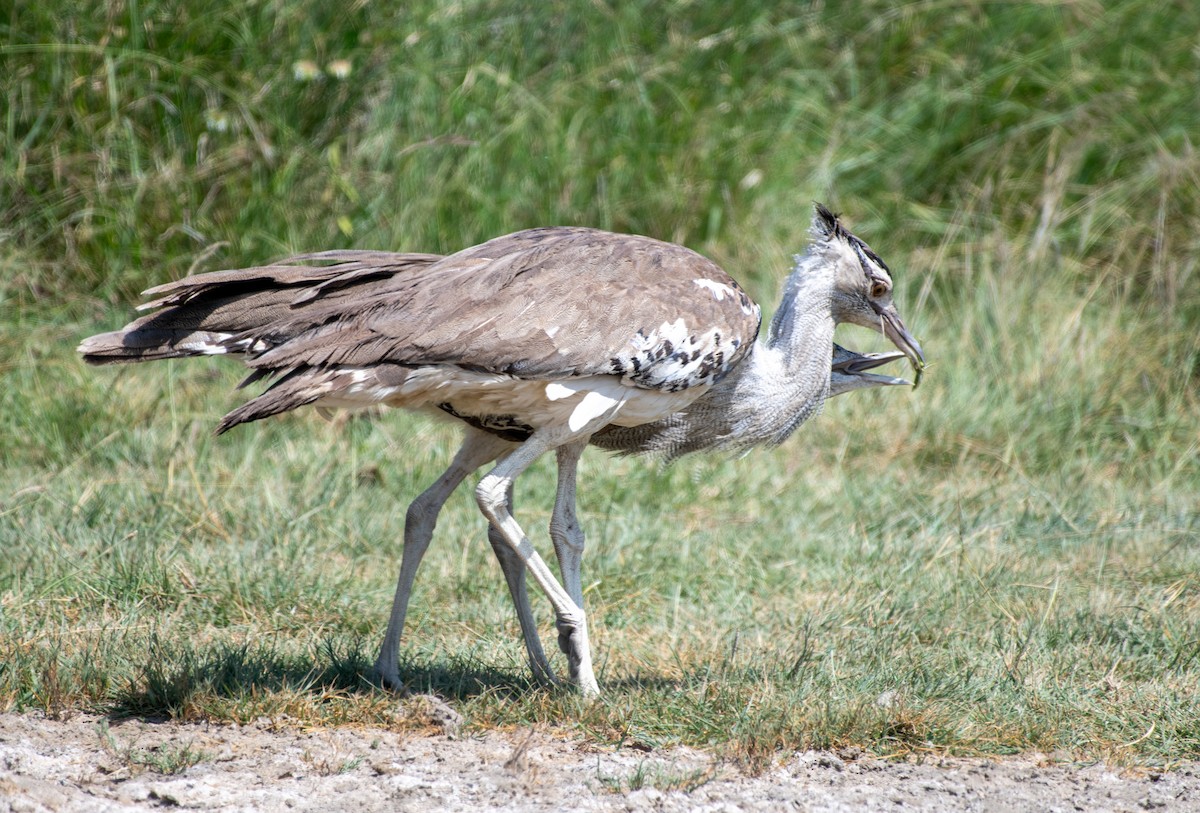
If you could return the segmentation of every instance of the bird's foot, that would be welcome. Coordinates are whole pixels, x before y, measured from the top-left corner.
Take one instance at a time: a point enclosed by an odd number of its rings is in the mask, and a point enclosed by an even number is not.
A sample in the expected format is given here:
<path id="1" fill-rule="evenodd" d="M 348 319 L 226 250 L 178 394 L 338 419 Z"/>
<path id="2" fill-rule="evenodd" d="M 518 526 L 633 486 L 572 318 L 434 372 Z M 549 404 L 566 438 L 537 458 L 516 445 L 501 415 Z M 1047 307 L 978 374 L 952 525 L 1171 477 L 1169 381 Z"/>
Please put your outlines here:
<path id="1" fill-rule="evenodd" d="M 561 685 L 561 680 L 559 679 L 543 656 L 540 662 L 532 657 L 528 660 L 536 683 L 545 688 L 552 688 Z"/>
<path id="2" fill-rule="evenodd" d="M 376 662 L 373 669 L 373 673 L 376 684 L 382 688 L 402 696 L 408 696 L 410 692 L 399 676 L 398 664 L 386 664 L 381 661 Z"/>

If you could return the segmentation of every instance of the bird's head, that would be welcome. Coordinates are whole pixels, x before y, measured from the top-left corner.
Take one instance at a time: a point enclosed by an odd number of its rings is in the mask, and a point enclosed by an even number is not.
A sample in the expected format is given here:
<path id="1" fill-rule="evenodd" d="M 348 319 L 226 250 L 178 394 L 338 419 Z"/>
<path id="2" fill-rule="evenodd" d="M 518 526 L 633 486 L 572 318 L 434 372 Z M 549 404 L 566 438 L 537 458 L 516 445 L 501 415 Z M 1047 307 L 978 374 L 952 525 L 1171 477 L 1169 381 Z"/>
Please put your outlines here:
<path id="1" fill-rule="evenodd" d="M 821 204 L 817 204 L 812 226 L 812 233 L 815 248 L 836 264 L 832 302 L 832 311 L 835 322 L 855 324 L 883 333 L 910 361 L 915 371 L 915 380 L 919 383 L 925 363 L 921 347 L 904 325 L 893 300 L 893 284 L 888 267 L 863 241 L 851 233 L 842 225 L 837 216 Z"/>

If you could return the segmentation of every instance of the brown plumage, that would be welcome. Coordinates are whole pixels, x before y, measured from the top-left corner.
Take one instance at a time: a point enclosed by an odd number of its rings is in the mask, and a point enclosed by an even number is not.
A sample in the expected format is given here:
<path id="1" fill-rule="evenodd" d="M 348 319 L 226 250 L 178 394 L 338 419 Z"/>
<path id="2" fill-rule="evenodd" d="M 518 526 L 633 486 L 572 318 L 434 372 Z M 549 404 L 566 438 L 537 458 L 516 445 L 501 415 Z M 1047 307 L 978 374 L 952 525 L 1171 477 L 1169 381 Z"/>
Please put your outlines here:
<path id="1" fill-rule="evenodd" d="M 139 310 L 160 309 L 125 326 L 121 330 L 89 337 L 78 347 L 85 361 L 94 364 L 129 362 L 238 351 L 232 347 L 221 349 L 221 342 L 233 335 L 267 325 L 291 315 L 295 309 L 318 303 L 326 307 L 353 294 L 355 287 L 440 260 L 440 255 L 345 251 L 302 255 L 267 266 L 201 274 L 148 289 L 144 294 L 153 298 L 139 306 Z"/>
<path id="2" fill-rule="evenodd" d="M 401 392 L 415 369 L 448 367 L 541 382 L 613 374 L 631 387 L 672 392 L 713 383 L 741 360 L 757 335 L 760 313 L 734 280 L 712 262 L 682 247 L 646 238 L 579 228 L 542 228 L 501 237 L 450 256 L 372 252 L 325 252 L 297 257 L 272 266 L 204 274 L 150 289 L 148 307 L 162 308 L 119 331 L 90 338 L 79 347 L 87 362 L 101 363 L 226 353 L 243 354 L 253 371 L 248 380 L 275 379 L 266 392 L 226 416 L 217 431 L 313 403 L 345 406 L 372 400 L 414 408 L 436 406 L 451 414 L 484 419 L 468 394 L 441 402 L 423 391 L 411 399 Z M 686 360 L 679 342 L 661 334 L 664 324 L 688 339 Z M 695 280 L 728 287 L 730 295 L 719 298 Z"/>

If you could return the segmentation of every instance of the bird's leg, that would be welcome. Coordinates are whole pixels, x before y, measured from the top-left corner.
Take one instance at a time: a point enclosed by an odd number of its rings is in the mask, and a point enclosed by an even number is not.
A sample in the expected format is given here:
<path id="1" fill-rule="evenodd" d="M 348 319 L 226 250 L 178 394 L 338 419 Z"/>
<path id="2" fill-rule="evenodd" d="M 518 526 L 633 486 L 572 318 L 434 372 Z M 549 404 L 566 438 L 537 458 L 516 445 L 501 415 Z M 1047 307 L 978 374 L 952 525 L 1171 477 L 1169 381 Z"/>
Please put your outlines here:
<path id="1" fill-rule="evenodd" d="M 507 543 L 497 527 L 489 523 L 488 530 L 488 539 L 504 574 L 516 611 L 529 659 L 530 667 L 536 680 L 544 686 L 556 685 L 558 681 L 543 650 L 530 604 L 526 587 L 526 570 L 523 562 Z M 513 488 L 511 482 L 505 497 L 511 513 L 513 509 Z"/>
<path id="2" fill-rule="evenodd" d="M 417 570 L 431 540 L 440 510 L 455 488 L 472 472 L 503 454 L 512 444 L 489 434 L 472 429 L 468 431 L 460 448 L 446 471 L 409 506 L 406 517 L 401 567 L 394 599 L 387 628 L 375 666 L 375 673 L 385 687 L 398 691 L 405 691 L 399 675 L 398 654 L 409 599 Z"/>
<path id="3" fill-rule="evenodd" d="M 581 578 L 581 566 L 585 540 L 575 512 L 576 478 L 578 462 L 587 444 L 585 440 L 562 445 L 556 450 L 558 466 L 558 481 L 555 503 L 550 524 L 550 532 L 558 560 L 564 588 L 579 607 L 583 608 L 583 596 Z M 576 678 L 574 671 L 578 658 L 572 647 L 572 629 L 559 626 L 559 647 L 567 656 L 572 668 L 572 681 Z"/>
<path id="4" fill-rule="evenodd" d="M 534 548 L 510 512 L 506 498 L 512 483 L 541 454 L 566 442 L 577 440 L 585 442 L 591 431 L 608 420 L 607 414 L 577 430 L 571 430 L 565 427 L 548 427 L 537 431 L 523 444 L 503 460 L 482 479 L 476 490 L 476 497 L 482 512 L 504 541 L 527 568 L 549 599 L 554 609 L 559 630 L 568 629 L 576 659 L 571 662 L 571 672 L 581 692 L 587 695 L 597 695 L 599 691 L 592 667 L 588 642 L 585 613 L 558 581 Z"/>

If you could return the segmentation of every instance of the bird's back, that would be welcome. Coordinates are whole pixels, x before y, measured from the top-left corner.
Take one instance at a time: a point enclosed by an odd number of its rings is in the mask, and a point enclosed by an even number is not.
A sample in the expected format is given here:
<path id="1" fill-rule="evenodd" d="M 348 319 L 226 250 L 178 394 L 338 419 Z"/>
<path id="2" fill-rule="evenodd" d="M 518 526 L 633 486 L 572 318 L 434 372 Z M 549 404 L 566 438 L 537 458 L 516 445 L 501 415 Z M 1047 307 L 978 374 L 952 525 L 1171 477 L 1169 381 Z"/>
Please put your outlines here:
<path id="1" fill-rule="evenodd" d="M 550 382 L 602 376 L 631 389 L 672 393 L 706 387 L 723 377 L 745 356 L 757 335 L 760 313 L 736 282 L 714 263 L 684 247 L 647 238 L 588 229 L 555 227 L 529 230 L 506 235 L 446 257 L 365 252 L 325 252 L 261 268 L 203 274 L 151 290 L 159 310 L 118 332 L 87 340 L 80 348 L 92 362 L 228 352 L 242 352 L 255 377 L 274 378 L 271 389 L 227 416 L 222 428 L 314 402 L 339 405 L 377 400 L 405 406 L 405 388 L 421 382 L 422 398 L 437 397 L 437 373 L 460 383 L 473 377 L 499 392 L 505 381 Z M 433 405 L 460 417 L 473 408 L 450 401 Z"/>

